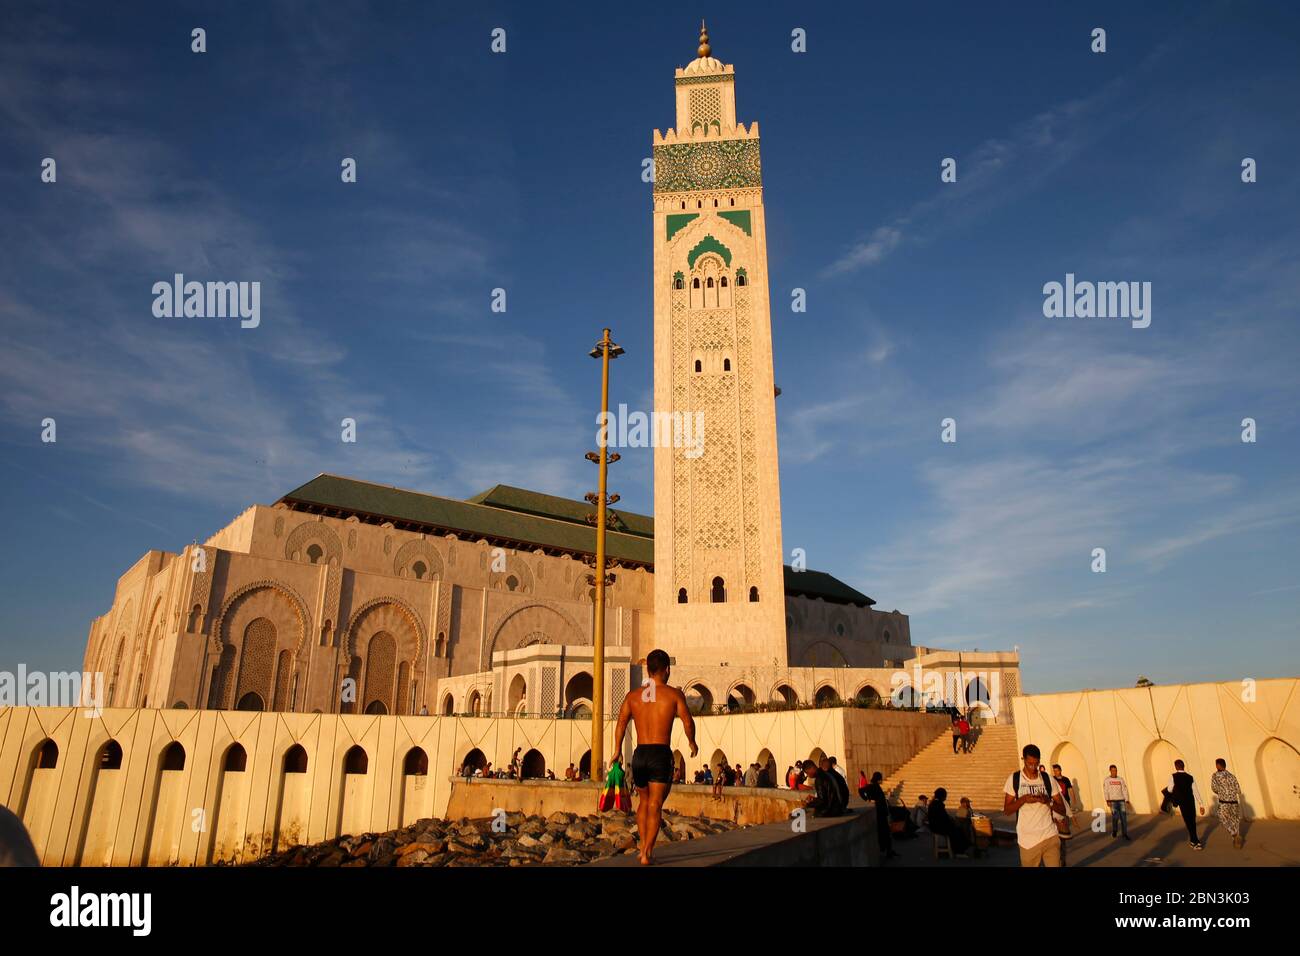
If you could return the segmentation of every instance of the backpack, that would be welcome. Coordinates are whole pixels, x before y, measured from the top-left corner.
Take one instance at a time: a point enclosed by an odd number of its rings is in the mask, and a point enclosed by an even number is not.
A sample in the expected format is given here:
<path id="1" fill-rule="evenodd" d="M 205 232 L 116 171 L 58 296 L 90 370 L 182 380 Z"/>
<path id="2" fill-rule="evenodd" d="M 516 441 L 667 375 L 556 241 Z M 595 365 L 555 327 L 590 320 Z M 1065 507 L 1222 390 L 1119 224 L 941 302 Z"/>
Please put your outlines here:
<path id="1" fill-rule="evenodd" d="M 1051 816 L 1057 827 L 1059 835 L 1067 839 L 1071 834 L 1071 827 L 1069 814 L 1069 809 L 1067 805 L 1067 816 L 1058 820 L 1054 809 Z M 1046 794 L 1050 802 L 1053 795 L 1052 788 L 1052 776 L 1040 770 L 1039 777 L 1043 780 L 1046 790 Z M 1021 771 L 1017 770 L 1013 774 L 1013 788 L 1019 796 Z M 1018 821 L 1019 809 L 1016 815 Z"/>

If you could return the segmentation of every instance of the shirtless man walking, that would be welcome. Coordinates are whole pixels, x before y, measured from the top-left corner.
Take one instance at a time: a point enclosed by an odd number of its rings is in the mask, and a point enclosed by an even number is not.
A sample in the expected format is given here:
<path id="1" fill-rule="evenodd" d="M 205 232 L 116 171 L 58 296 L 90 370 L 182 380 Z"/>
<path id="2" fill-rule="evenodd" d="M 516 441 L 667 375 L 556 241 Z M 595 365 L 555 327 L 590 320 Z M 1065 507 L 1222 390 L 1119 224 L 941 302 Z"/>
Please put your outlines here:
<path id="1" fill-rule="evenodd" d="M 661 822 L 661 809 L 671 788 L 674 764 L 670 743 L 674 718 L 681 718 L 690 747 L 690 755 L 693 759 L 698 753 L 695 737 L 695 726 L 683 693 L 667 683 L 670 675 L 669 656 L 657 648 L 646 657 L 646 669 L 650 677 L 645 686 L 628 691 L 620 708 L 612 753 L 620 755 L 629 717 L 635 723 L 637 743 L 631 762 L 632 777 L 638 792 L 637 820 L 641 865 L 649 865 Z"/>

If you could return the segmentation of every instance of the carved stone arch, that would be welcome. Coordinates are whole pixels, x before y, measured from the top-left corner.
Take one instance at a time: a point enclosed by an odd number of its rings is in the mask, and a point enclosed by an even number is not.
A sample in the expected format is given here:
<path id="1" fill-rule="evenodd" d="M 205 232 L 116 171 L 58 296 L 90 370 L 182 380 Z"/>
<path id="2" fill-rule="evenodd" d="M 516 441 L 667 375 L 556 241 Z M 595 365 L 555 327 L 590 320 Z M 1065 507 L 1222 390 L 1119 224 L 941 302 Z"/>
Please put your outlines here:
<path id="1" fill-rule="evenodd" d="M 822 679 L 813 690 L 812 700 L 815 705 L 821 705 L 818 703 L 824 700 L 829 702 L 830 700 L 841 701 L 842 697 L 839 689 L 831 679 Z M 832 698 L 827 698 L 823 695 L 825 691 L 830 691 L 833 696 Z"/>
<path id="2" fill-rule="evenodd" d="M 393 561 L 393 573 L 400 577 L 414 577 L 411 569 L 418 559 L 425 563 L 427 569 L 424 579 L 441 579 L 444 571 L 442 558 L 429 540 L 422 538 L 416 538 L 406 542 L 398 549 Z"/>
<path id="3" fill-rule="evenodd" d="M 512 558 L 507 558 L 505 571 L 489 573 L 489 587 L 497 590 L 514 591 L 515 593 L 534 594 L 536 590 L 532 571 L 521 555 L 517 554 Z M 512 576 L 516 579 L 517 583 L 513 589 L 509 587 L 509 580 Z"/>
<path id="4" fill-rule="evenodd" d="M 337 566 L 341 564 L 343 551 L 340 539 L 331 527 L 322 520 L 308 520 L 299 524 L 291 531 L 286 539 L 284 552 L 287 560 L 302 561 L 307 549 L 312 542 L 318 543 L 323 549 L 323 564 Z"/>
<path id="5" fill-rule="evenodd" d="M 408 660 L 422 673 L 426 655 L 427 637 L 423 623 L 419 616 L 407 603 L 396 597 L 381 597 L 365 602 L 353 614 L 347 627 L 344 647 L 349 660 L 358 657 L 357 643 L 359 627 L 363 622 L 375 624 L 371 630 L 387 630 L 391 633 L 401 634 L 403 622 L 411 628 L 414 648 L 405 647 L 398 640 L 398 660 Z M 374 616 L 374 622 L 368 622 L 366 618 Z"/>
<path id="6" fill-rule="evenodd" d="M 133 686 L 139 686 L 142 694 L 147 693 L 147 688 L 151 659 L 155 651 L 153 636 L 155 632 L 161 628 L 160 620 L 163 597 L 160 593 L 155 600 L 144 627 L 136 637 L 136 648 L 132 655 L 131 672 L 133 676 Z M 134 706 L 141 706 L 141 700 L 138 698 L 132 701 Z"/>
<path id="7" fill-rule="evenodd" d="M 693 270 L 693 274 L 701 276 L 718 276 L 726 273 L 726 265 L 721 256 L 711 253 L 706 253 L 696 260 Z"/>
<path id="8" fill-rule="evenodd" d="M 536 601 L 505 612 L 492 628 L 488 651 L 489 656 L 498 649 L 513 649 L 520 646 L 527 646 L 524 642 L 538 643 L 538 633 L 544 634 L 550 644 L 585 645 L 590 644 L 590 638 L 584 631 L 561 606 L 552 602 Z"/>
<path id="9" fill-rule="evenodd" d="M 802 699 L 792 680 L 787 677 L 781 677 L 770 688 L 767 699 L 773 702 L 783 702 L 793 705 L 800 703 Z"/>
<path id="10" fill-rule="evenodd" d="M 687 699 L 688 707 L 693 714 L 711 714 L 718 703 L 717 698 L 709 682 L 703 679 L 694 679 L 683 683 L 680 688 Z"/>
<path id="11" fill-rule="evenodd" d="M 214 624 L 210 646 L 212 652 L 220 655 L 223 643 L 231 643 L 223 639 L 230 616 L 237 609 L 236 605 L 257 591 L 265 590 L 273 592 L 286 601 L 291 607 L 297 622 L 297 640 L 294 650 L 295 659 L 301 663 L 305 663 L 308 650 L 307 634 L 310 629 L 310 616 L 305 603 L 291 588 L 279 581 L 263 580 L 244 585 L 231 594 L 224 602 Z"/>
<path id="12" fill-rule="evenodd" d="M 122 611 L 112 622 L 109 632 L 110 637 L 109 644 L 114 646 L 122 634 L 131 632 L 134 628 L 136 615 L 134 598 L 130 598 L 125 604 Z"/>
<path id="13" fill-rule="evenodd" d="M 733 695 L 740 697 L 745 705 L 751 705 L 758 702 L 757 692 L 754 687 L 754 683 L 746 678 L 742 677 L 731 682 L 724 696 L 724 703 L 730 700 Z M 736 694 L 737 688 L 744 687 L 749 693 L 749 700 L 744 699 L 745 695 L 741 694 Z"/>
<path id="14" fill-rule="evenodd" d="M 681 268 L 683 261 L 688 272 L 698 264 L 698 257 L 708 252 L 714 252 L 721 256 L 726 270 L 732 273 L 749 258 L 745 255 L 752 246 L 753 239 L 741 227 L 730 221 L 710 212 L 693 220 L 675 234 L 673 245 L 674 253 L 674 263 L 671 268 Z"/>
<path id="15" fill-rule="evenodd" d="M 121 632 L 116 640 L 110 646 L 112 652 L 108 662 L 107 676 L 105 683 L 107 688 L 106 693 L 109 706 L 125 706 L 123 699 L 123 684 L 129 686 L 130 680 L 122 665 L 129 638 L 127 632 Z"/>
<path id="16" fill-rule="evenodd" d="M 235 590 L 223 603 L 212 628 L 204 680 L 211 680 L 206 689 L 210 709 L 225 709 L 235 706 L 238 700 L 236 683 L 245 668 L 244 642 L 252 624 L 262 619 L 270 626 L 259 625 L 257 633 L 260 638 L 273 632 L 273 637 L 256 647 L 257 667 L 271 668 L 270 681 L 274 681 L 274 670 L 281 662 L 281 652 L 290 651 L 295 670 L 305 666 L 309 649 L 310 616 L 302 599 L 290 588 L 278 581 L 264 580 L 249 583 Z M 264 706 L 271 706 L 270 684 L 263 680 Z"/>
<path id="17" fill-rule="evenodd" d="M 887 699 L 887 695 L 882 695 L 875 684 L 884 682 L 868 680 L 862 683 L 854 692 L 854 700 L 860 702 L 873 702 L 878 705 L 883 701 Z"/>
<path id="18" fill-rule="evenodd" d="M 105 675 L 105 689 L 114 680 L 112 671 L 116 656 L 120 653 L 119 647 L 123 645 L 134 628 L 135 618 L 134 599 L 128 599 L 121 612 L 112 619 L 104 631 L 103 638 L 97 654 L 98 662 L 93 670 Z"/>
<path id="19" fill-rule="evenodd" d="M 704 237 L 690 246 L 687 255 L 687 267 L 693 271 L 699 272 L 701 260 L 707 256 L 711 256 L 715 258 L 720 266 L 729 269 L 735 256 L 732 249 L 712 235 L 713 228 Z"/>

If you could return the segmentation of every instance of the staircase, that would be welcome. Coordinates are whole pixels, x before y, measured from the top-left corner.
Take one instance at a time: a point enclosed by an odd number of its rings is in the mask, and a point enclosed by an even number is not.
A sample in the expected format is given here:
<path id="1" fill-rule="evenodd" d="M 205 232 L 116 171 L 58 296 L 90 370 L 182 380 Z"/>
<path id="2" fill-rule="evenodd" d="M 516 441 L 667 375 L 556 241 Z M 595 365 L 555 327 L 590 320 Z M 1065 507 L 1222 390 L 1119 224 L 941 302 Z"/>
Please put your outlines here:
<path id="1" fill-rule="evenodd" d="M 951 733 L 946 731 L 885 780 L 883 786 L 890 803 L 912 807 L 921 793 L 931 797 L 937 787 L 944 787 L 948 794 L 947 804 L 950 813 L 958 807 L 961 796 L 969 797 L 974 809 L 1001 813 L 1006 778 L 1020 766 L 1019 751 L 1014 725 L 989 724 L 978 729 L 972 735 L 974 741 L 970 754 L 952 753 Z"/>

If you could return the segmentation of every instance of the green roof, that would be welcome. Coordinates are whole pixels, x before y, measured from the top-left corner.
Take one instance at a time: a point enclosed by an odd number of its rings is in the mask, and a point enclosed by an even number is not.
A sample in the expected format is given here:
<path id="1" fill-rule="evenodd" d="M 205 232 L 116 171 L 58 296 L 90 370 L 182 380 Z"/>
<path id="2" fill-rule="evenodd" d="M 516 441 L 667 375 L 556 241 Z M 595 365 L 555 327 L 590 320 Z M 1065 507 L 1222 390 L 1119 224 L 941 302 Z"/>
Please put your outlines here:
<path id="1" fill-rule="evenodd" d="M 513 547 L 557 550 L 580 554 L 595 553 L 595 528 L 585 520 L 594 507 L 587 503 L 499 484 L 465 501 L 323 474 L 284 495 L 279 502 L 300 510 L 340 517 L 354 514 L 373 522 L 391 521 L 396 527 L 428 533 L 454 532 L 474 538 L 484 537 Z M 615 520 L 606 536 L 606 552 L 612 560 L 653 567 L 653 518 L 614 508 Z M 868 607 L 875 601 L 824 571 L 796 571 L 787 565 L 784 569 L 785 593 Z"/>
<path id="2" fill-rule="evenodd" d="M 586 515 L 594 512 L 594 506 L 587 502 L 568 499 L 504 485 L 498 485 L 468 499 L 469 502 L 507 510 L 567 521 L 590 528 Z M 624 511 L 615 507 L 610 509 L 614 516 L 613 522 L 610 527 L 625 533 L 648 538 L 653 538 L 653 518 L 646 516 Z"/>
<path id="3" fill-rule="evenodd" d="M 784 568 L 784 587 L 787 595 L 796 595 L 814 598 L 819 597 L 831 602 L 870 606 L 875 604 L 874 600 L 831 575 L 825 572 L 810 570 L 797 571 L 787 564 Z"/>

